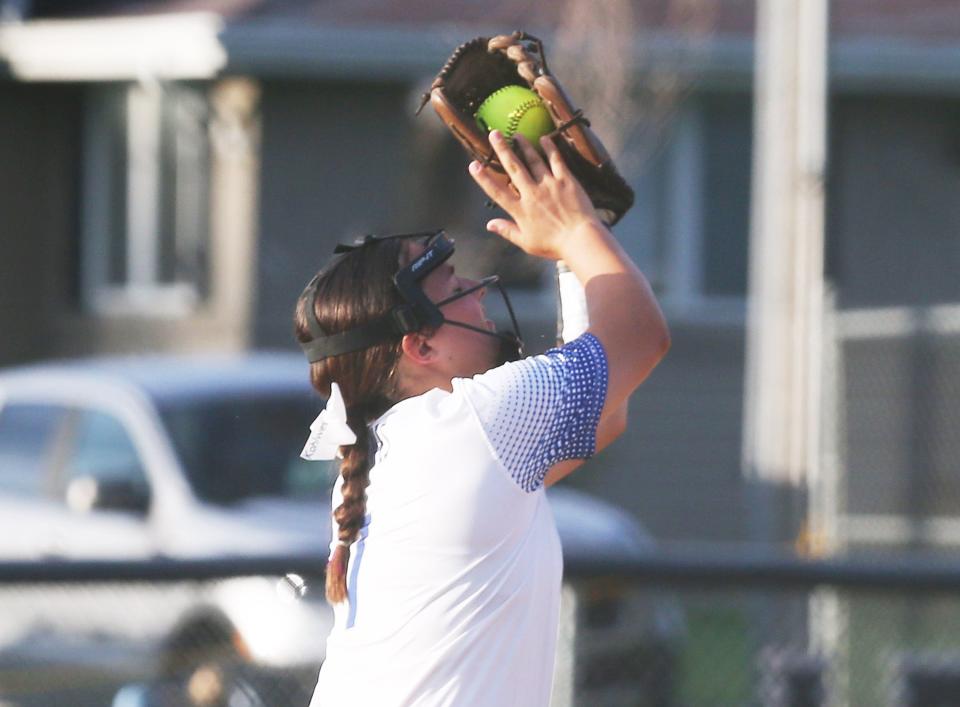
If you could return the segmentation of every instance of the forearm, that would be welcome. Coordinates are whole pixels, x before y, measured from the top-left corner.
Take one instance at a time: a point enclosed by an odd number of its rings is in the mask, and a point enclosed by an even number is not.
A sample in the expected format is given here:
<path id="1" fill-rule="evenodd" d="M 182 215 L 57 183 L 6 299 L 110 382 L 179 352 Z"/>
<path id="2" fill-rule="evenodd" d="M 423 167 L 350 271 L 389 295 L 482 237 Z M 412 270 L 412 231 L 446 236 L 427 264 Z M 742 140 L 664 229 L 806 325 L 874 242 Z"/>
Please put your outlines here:
<path id="1" fill-rule="evenodd" d="M 513 153 L 502 136 L 495 132 L 491 136 L 491 142 L 514 187 L 509 189 L 485 167 L 476 161 L 469 167 L 477 183 L 515 220 L 495 219 L 487 224 L 488 229 L 511 241 L 529 254 L 564 261 L 584 286 L 591 332 L 599 339 L 607 354 L 609 377 L 604 414 L 609 414 L 620 406 L 656 365 L 669 347 L 669 332 L 647 280 L 597 217 L 590 201 L 565 163 L 557 147 L 549 140 L 540 140 L 547 158 L 545 163 L 531 145 L 519 137 L 515 138 L 523 151 L 527 166 Z"/>
<path id="2" fill-rule="evenodd" d="M 599 223 L 589 223 L 570 233 L 561 246 L 561 253 L 564 261 L 584 287 L 589 319 L 589 331 L 601 341 L 608 356 L 610 377 L 604 415 L 609 416 L 623 405 L 629 395 L 647 376 L 669 347 L 669 332 L 649 283 L 609 231 Z"/>

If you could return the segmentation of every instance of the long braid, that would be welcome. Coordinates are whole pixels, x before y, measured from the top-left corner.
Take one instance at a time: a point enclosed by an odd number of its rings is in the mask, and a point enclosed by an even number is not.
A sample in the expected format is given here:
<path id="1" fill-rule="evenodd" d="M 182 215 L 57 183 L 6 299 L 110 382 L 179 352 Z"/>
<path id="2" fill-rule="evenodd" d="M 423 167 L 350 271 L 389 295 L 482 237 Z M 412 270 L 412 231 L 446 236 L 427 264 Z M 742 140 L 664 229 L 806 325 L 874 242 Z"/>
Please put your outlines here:
<path id="1" fill-rule="evenodd" d="M 340 466 L 343 502 L 333 512 L 338 542 L 329 560 L 326 579 L 326 594 L 330 603 L 340 603 L 348 598 L 346 576 L 350 553 L 349 545 L 356 541 L 366 515 L 366 490 L 373 461 L 370 446 L 372 436 L 368 425 L 392 406 L 396 399 L 394 372 L 400 357 L 400 342 L 398 338 L 375 345 L 363 350 L 326 358 L 311 364 L 310 376 L 313 387 L 324 397 L 329 397 L 333 381 L 338 383 L 346 406 L 348 424 L 357 436 L 356 444 L 341 448 L 344 457 Z M 296 338 L 301 342 L 310 340 L 312 335 L 305 318 L 304 308 L 312 305 L 317 322 L 325 333 L 334 334 L 353 328 L 380 317 L 399 303 L 400 299 L 391 279 L 406 256 L 399 241 L 386 241 L 353 251 L 336 260 L 320 273 L 314 302 L 298 301 L 294 317 Z"/>
<path id="2" fill-rule="evenodd" d="M 350 545 L 355 542 L 364 522 L 366 510 L 366 489 L 369 484 L 369 474 L 371 467 L 370 450 L 371 432 L 362 416 L 348 415 L 348 423 L 358 438 L 355 444 L 344 448 L 344 456 L 340 468 L 340 474 L 343 480 L 341 490 L 343 501 L 333 512 L 333 516 L 339 528 L 337 545 L 329 561 L 326 576 L 326 597 L 332 603 L 338 603 L 347 599 L 347 590 L 346 572 L 351 552 Z"/>

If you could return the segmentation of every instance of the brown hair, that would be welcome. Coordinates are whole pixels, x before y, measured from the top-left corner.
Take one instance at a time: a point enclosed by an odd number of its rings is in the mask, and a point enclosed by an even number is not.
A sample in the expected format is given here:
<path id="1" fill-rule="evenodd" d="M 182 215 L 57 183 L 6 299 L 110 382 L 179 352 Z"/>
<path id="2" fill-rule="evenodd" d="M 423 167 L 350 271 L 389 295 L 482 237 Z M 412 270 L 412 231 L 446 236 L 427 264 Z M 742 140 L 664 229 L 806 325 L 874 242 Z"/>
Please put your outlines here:
<path id="1" fill-rule="evenodd" d="M 346 406 L 348 424 L 357 436 L 356 444 L 341 449 L 342 504 L 334 510 L 333 516 L 338 526 L 338 543 L 328 563 L 326 578 L 326 596 L 332 604 L 347 599 L 346 570 L 350 555 L 349 544 L 355 541 L 363 524 L 366 511 L 366 489 L 373 460 L 373 440 L 368 424 L 388 410 L 396 398 L 395 368 L 400 358 L 400 339 L 386 341 L 366 349 L 327 358 L 311 364 L 310 374 L 312 386 L 326 398 L 330 395 L 331 383 L 336 382 L 340 388 Z M 303 296 L 298 300 L 294 318 L 296 339 L 302 343 L 312 338 L 305 317 L 305 307 L 312 305 L 318 323 L 325 334 L 332 335 L 361 325 L 385 314 L 402 301 L 391 279 L 400 266 L 403 250 L 401 240 L 385 240 L 356 249 L 336 259 L 319 273 L 315 299 L 308 304 Z"/>

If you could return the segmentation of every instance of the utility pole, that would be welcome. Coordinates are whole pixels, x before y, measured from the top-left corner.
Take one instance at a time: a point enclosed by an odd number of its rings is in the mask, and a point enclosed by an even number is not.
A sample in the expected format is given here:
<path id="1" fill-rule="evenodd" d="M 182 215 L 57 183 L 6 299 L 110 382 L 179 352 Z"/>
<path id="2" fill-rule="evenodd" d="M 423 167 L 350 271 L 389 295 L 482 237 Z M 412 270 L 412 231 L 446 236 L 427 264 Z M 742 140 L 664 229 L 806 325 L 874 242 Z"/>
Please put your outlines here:
<path id="1" fill-rule="evenodd" d="M 820 363 L 823 286 L 824 214 L 824 179 L 826 159 L 827 54 L 828 0 L 758 0 L 755 78 L 755 114 L 748 302 L 743 452 L 743 470 L 749 479 L 771 485 L 799 487 L 818 471 L 820 394 Z"/>
<path id="2" fill-rule="evenodd" d="M 751 540 L 765 545 L 795 538 L 802 527 L 808 552 L 828 551 L 834 547 L 836 509 L 823 500 L 835 498 L 823 473 L 821 436 L 824 299 L 823 267 L 828 88 L 828 0 L 757 0 L 754 90 L 754 135 L 742 461 L 748 485 Z M 840 645 L 840 604 L 833 594 L 814 593 L 808 603 L 809 654 L 836 656 Z M 776 611 L 771 600 L 757 603 L 755 617 L 758 644 L 765 645 Z M 835 683 L 836 675 L 823 677 Z"/>

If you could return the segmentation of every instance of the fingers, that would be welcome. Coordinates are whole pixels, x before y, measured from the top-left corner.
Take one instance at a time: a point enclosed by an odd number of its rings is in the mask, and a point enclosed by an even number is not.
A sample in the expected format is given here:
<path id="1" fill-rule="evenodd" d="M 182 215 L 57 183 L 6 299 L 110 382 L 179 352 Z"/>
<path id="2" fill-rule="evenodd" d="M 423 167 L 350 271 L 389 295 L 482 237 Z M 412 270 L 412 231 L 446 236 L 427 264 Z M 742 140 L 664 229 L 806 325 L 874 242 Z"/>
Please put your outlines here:
<path id="1" fill-rule="evenodd" d="M 529 141 L 518 133 L 514 138 L 522 154 L 523 160 L 514 152 L 509 143 L 499 131 L 491 131 L 489 139 L 509 181 L 505 183 L 503 178 L 491 173 L 478 162 L 471 163 L 469 170 L 471 174 L 487 195 L 503 207 L 517 200 L 521 194 L 533 188 L 551 174 L 551 169 Z"/>
<path id="2" fill-rule="evenodd" d="M 511 242 L 516 244 L 520 238 L 521 232 L 517 224 L 506 219 L 493 219 L 487 223 L 487 230 L 500 236 Z"/>
<path id="3" fill-rule="evenodd" d="M 541 182 L 543 178 L 550 174 L 550 171 L 543 159 L 532 144 L 521 134 L 516 134 L 513 141 L 519 146 L 522 155 L 530 174 L 534 181 Z"/>
<path id="4" fill-rule="evenodd" d="M 519 195 L 503 175 L 497 173 L 477 161 L 472 161 L 469 166 L 469 172 L 478 185 L 489 198 L 508 211 L 519 199 Z"/>
<path id="5" fill-rule="evenodd" d="M 512 182 L 521 193 L 534 186 L 535 182 L 527 168 L 513 151 L 507 140 L 500 132 L 495 130 L 490 133 L 490 142 L 501 164 Z"/>
<path id="6" fill-rule="evenodd" d="M 558 178 L 572 176 L 558 148 L 552 139 L 547 136 L 540 137 L 540 144 L 543 149 L 549 164 L 550 169 L 554 176 Z"/>

